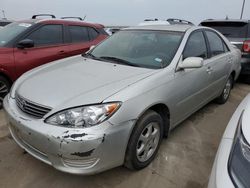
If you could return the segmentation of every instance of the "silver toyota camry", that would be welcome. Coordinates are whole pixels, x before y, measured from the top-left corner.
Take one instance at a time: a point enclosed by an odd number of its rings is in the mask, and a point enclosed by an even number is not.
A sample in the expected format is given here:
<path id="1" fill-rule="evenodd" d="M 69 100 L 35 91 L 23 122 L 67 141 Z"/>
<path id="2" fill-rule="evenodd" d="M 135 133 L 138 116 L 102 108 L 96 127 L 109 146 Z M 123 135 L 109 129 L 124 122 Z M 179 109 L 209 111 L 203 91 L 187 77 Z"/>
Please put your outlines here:
<path id="1" fill-rule="evenodd" d="M 210 28 L 182 25 L 166 25 L 158 26 L 140 26 L 123 30 L 112 36 L 85 54 L 64 59 L 51 64 L 44 65 L 26 73 L 17 80 L 4 100 L 4 106 L 9 122 L 10 132 L 17 144 L 38 159 L 62 171 L 77 174 L 94 174 L 123 164 L 130 169 L 141 169 L 149 165 L 156 155 L 163 137 L 168 135 L 171 129 L 193 113 L 214 99 L 221 104 L 225 103 L 229 97 L 232 86 L 240 71 L 240 51 L 233 46 L 218 32 Z"/>

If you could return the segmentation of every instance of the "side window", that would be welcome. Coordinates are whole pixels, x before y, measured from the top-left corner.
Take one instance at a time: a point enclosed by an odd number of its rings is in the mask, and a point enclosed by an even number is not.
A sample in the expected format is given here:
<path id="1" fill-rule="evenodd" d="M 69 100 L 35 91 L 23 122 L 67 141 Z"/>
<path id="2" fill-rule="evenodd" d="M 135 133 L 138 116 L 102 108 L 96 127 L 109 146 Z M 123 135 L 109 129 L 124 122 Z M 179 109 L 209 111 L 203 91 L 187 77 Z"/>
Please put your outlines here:
<path id="1" fill-rule="evenodd" d="M 210 31 L 206 31 L 206 33 L 210 47 L 211 51 L 211 55 L 212 57 L 223 53 L 225 52 L 224 43 L 220 37 L 214 32 Z"/>
<path id="2" fill-rule="evenodd" d="M 37 30 L 33 32 L 27 37 L 25 37 L 34 41 L 34 45 L 37 46 L 53 45 L 58 44 L 62 44 L 63 42 L 63 26 L 61 25 L 44 25 Z"/>
<path id="3" fill-rule="evenodd" d="M 183 59 L 190 57 L 200 57 L 206 59 L 207 57 L 207 49 L 205 39 L 203 33 L 200 31 L 196 32 L 195 32 L 192 34 L 191 35 L 187 42 L 186 46 L 183 53 Z"/>
<path id="4" fill-rule="evenodd" d="M 82 42 L 86 42 L 90 40 L 89 39 L 88 31 L 87 27 L 79 26 L 69 26 L 69 30 L 71 37 L 71 38 L 72 43 Z"/>
<path id="5" fill-rule="evenodd" d="M 89 34 L 90 40 L 94 40 L 96 37 L 97 39 L 97 37 L 99 34 L 96 30 L 90 27 L 87 29 L 89 30 Z"/>

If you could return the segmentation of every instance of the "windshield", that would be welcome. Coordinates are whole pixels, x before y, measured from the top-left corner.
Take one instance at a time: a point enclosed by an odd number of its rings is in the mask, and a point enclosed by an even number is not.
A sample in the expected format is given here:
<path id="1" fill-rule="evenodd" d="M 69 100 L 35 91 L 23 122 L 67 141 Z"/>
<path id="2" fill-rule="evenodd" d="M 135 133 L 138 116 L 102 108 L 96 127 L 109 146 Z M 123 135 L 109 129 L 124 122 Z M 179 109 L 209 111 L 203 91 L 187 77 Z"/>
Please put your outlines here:
<path id="1" fill-rule="evenodd" d="M 244 22 L 204 22 L 200 24 L 203 26 L 211 27 L 220 32 L 226 37 L 231 38 L 247 38 L 248 24 Z"/>
<path id="2" fill-rule="evenodd" d="M 106 40 L 91 51 L 90 57 L 95 58 L 101 60 L 111 61 L 115 63 L 125 64 L 131 66 L 143 67 L 148 68 L 157 69 L 162 68 L 168 66 L 171 62 L 178 48 L 182 38 L 183 33 L 178 32 L 156 31 L 129 30 L 128 30 L 124 31 L 121 31 L 115 34 Z"/>
<path id="3" fill-rule="evenodd" d="M 4 26 L 6 27 L 1 28 L 0 33 L 0 47 L 2 47 L 10 41 L 15 37 L 24 31 L 32 25 L 31 23 L 11 23 L 11 24 Z"/>

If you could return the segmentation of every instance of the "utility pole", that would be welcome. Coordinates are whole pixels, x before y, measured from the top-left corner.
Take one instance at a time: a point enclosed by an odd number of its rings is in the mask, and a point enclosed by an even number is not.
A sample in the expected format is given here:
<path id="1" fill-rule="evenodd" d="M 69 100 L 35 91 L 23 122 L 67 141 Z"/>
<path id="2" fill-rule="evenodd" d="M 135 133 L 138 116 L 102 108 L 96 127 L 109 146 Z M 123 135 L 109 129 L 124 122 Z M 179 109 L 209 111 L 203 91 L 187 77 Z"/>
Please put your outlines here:
<path id="1" fill-rule="evenodd" d="M 241 15 L 240 19 L 242 19 L 245 5 L 245 0 L 243 0 L 242 11 L 241 10 Z"/>

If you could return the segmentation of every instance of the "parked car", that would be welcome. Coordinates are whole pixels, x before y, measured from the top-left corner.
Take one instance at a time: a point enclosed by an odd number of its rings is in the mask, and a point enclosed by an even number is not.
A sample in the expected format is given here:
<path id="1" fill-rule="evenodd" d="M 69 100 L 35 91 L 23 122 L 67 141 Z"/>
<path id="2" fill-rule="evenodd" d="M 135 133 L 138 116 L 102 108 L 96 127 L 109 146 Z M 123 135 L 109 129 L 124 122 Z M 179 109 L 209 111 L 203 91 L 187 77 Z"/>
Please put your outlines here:
<path id="1" fill-rule="evenodd" d="M 30 19 L 9 24 L 0 30 L 0 106 L 2 106 L 2 101 L 4 97 L 8 92 L 13 82 L 21 75 L 25 72 L 33 68 L 52 61 L 63 58 L 83 53 L 89 50 L 90 46 L 95 45 L 107 37 L 107 33 L 103 30 L 103 26 L 99 24 L 92 24 L 80 21 L 74 21 L 63 19 L 57 19 L 52 15 L 53 19 L 36 19 L 40 15 L 35 15 Z"/>
<path id="2" fill-rule="evenodd" d="M 104 30 L 110 35 L 113 35 L 114 34 L 122 29 L 129 27 L 127 26 L 107 26 L 107 28 L 106 26 Z"/>
<path id="3" fill-rule="evenodd" d="M 156 18 L 157 19 L 146 19 L 142 22 L 137 25 L 139 26 L 154 25 L 169 25 L 171 24 L 167 21 L 165 20 L 160 20 Z"/>
<path id="4" fill-rule="evenodd" d="M 15 141 L 31 155 L 61 171 L 78 174 L 91 174 L 100 172 L 123 164 L 130 169 L 141 169 L 149 165 L 154 158 L 159 148 L 163 135 L 167 136 L 171 130 L 190 115 L 209 102 L 215 99 L 218 103 L 223 104 L 228 100 L 234 80 L 238 77 L 240 70 L 240 51 L 234 48 L 224 36 L 212 29 L 187 25 L 158 25 L 156 26 L 141 26 L 125 29 L 110 37 L 84 55 L 67 58 L 32 70 L 20 77 L 13 86 L 10 93 L 5 97 L 4 106 L 9 122 L 10 131 Z"/>
<path id="5" fill-rule="evenodd" d="M 170 18 L 166 20 L 160 20 L 156 18 L 154 19 L 145 19 L 144 22 L 139 23 L 139 26 L 154 25 L 168 25 L 181 24 L 194 25 L 193 23 L 185 20 L 180 19 Z"/>
<path id="6" fill-rule="evenodd" d="M 5 26 L 11 23 L 12 23 L 12 21 L 5 19 L 1 19 L 0 22 L 0 28 Z"/>
<path id="7" fill-rule="evenodd" d="M 216 20 L 210 19 L 204 21 L 200 23 L 200 25 L 210 27 L 215 29 L 222 33 L 224 36 L 228 38 L 230 42 L 236 46 L 242 51 L 242 56 L 241 63 L 242 69 L 241 74 L 250 84 L 250 21 L 248 20 L 238 20 L 232 19 L 220 20 Z"/>
<path id="8" fill-rule="evenodd" d="M 241 103 L 233 115 L 225 131 L 223 136 L 215 159 L 210 178 L 208 187 L 211 188 L 225 188 L 223 187 L 232 188 L 237 187 L 246 188 L 250 187 L 250 143 L 250 131 L 249 127 L 250 121 L 250 93 Z"/>

